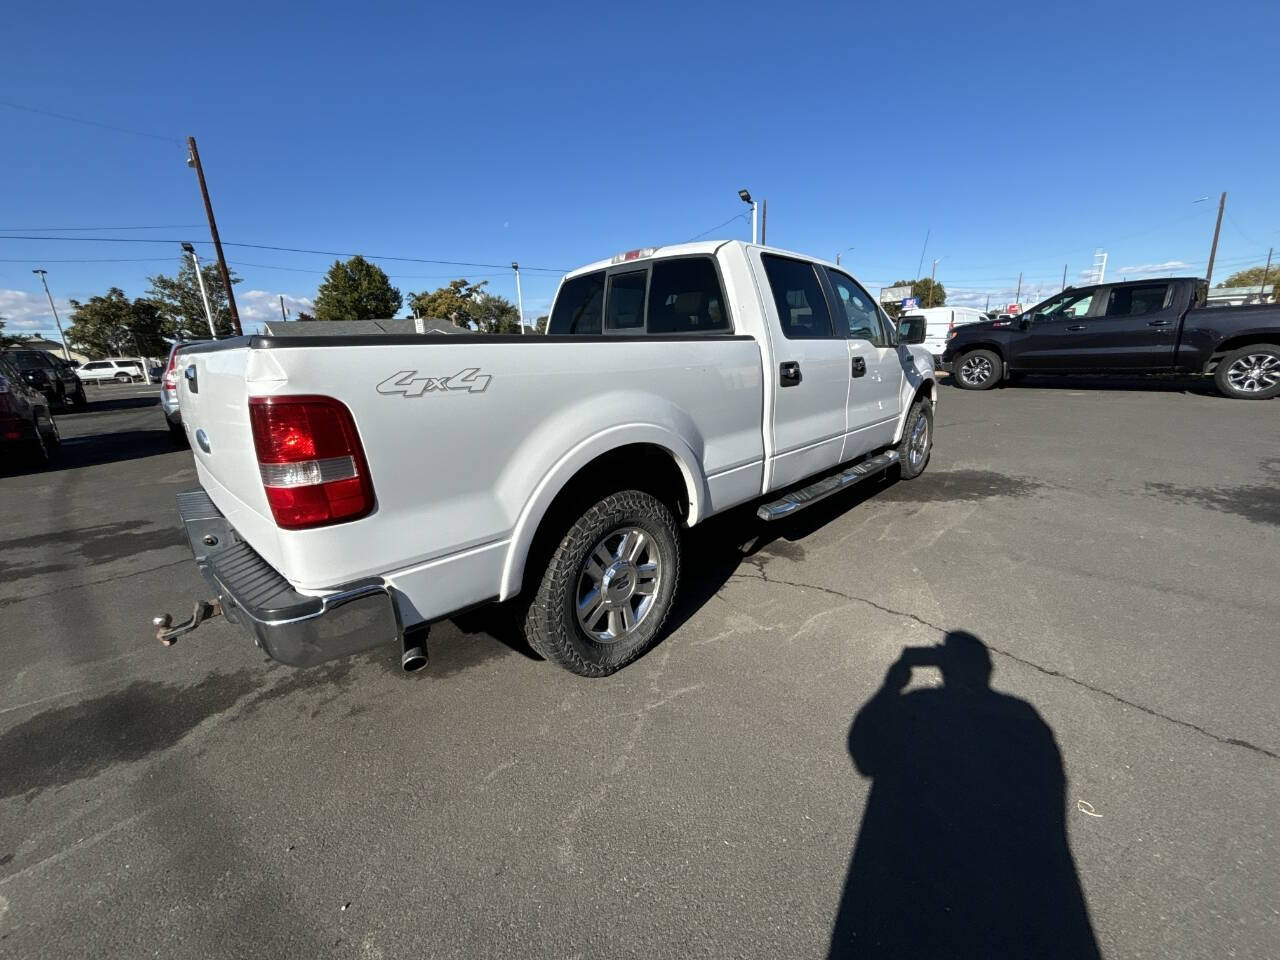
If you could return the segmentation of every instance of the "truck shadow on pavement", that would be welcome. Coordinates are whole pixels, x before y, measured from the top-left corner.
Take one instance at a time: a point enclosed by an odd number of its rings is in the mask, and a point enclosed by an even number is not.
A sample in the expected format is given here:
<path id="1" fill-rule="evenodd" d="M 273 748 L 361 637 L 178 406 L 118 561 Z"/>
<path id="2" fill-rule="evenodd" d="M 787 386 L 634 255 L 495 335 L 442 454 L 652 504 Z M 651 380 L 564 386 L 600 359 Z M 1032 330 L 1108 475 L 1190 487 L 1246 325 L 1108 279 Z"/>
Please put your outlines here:
<path id="1" fill-rule="evenodd" d="M 873 780 L 831 937 L 829 958 L 893 957 L 970 958 L 1024 957 L 1088 959 L 1101 957 L 1066 834 L 1066 784 L 1062 758 L 1052 731 L 1029 702 L 990 689 L 992 662 L 988 648 L 973 634 L 953 630 L 938 647 L 907 648 L 887 672 L 883 684 L 854 717 L 847 745 L 857 772 Z M 906 691 L 913 667 L 938 667 L 943 685 Z"/>
<path id="2" fill-rule="evenodd" d="M 1087 391 L 1102 394 L 1109 392 L 1133 392 L 1174 393 L 1204 396 L 1222 400 L 1228 399 L 1218 392 L 1211 378 L 1204 377 L 1169 375 L 1133 376 L 1052 374 L 1020 374 L 1016 381 L 1003 383 L 1003 388 L 1019 390 L 1026 389 Z"/>

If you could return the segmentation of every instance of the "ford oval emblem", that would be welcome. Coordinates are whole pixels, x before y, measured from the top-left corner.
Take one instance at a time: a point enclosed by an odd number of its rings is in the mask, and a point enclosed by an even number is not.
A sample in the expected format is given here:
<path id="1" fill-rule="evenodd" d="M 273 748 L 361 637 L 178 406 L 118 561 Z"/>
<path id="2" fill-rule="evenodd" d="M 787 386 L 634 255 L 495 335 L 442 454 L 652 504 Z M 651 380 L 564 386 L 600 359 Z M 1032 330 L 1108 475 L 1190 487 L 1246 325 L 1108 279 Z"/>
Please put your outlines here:
<path id="1" fill-rule="evenodd" d="M 201 450 L 206 453 L 211 453 L 211 447 L 207 435 L 204 430 L 201 428 L 196 431 L 195 435 L 197 443 Z"/>

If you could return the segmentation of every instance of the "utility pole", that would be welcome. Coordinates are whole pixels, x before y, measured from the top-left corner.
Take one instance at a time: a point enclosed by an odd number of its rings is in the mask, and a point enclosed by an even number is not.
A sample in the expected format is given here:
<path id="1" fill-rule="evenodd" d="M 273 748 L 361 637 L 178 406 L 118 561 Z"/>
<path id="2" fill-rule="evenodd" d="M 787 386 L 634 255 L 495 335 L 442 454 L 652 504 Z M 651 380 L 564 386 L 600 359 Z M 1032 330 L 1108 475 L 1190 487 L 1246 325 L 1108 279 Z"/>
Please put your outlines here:
<path id="1" fill-rule="evenodd" d="M 521 334 L 524 335 L 526 332 L 523 309 L 522 294 L 518 262 L 513 261 L 511 265 L 515 275 L 517 289 L 518 307 Z"/>
<path id="2" fill-rule="evenodd" d="M 927 246 L 931 230 L 929 227 L 926 232 L 926 236 L 922 250 L 915 278 L 918 281 L 922 267 L 924 257 L 927 250 Z"/>
<path id="3" fill-rule="evenodd" d="M 934 293 L 936 286 L 936 267 L 938 262 L 938 258 L 935 258 L 932 262 L 932 266 L 930 282 L 930 286 L 927 306 L 932 307 L 932 301 L 934 298 Z"/>
<path id="4" fill-rule="evenodd" d="M 1266 281 L 1269 274 L 1269 269 L 1272 258 L 1273 248 L 1269 248 L 1267 260 L 1259 292 L 1262 302 L 1265 302 L 1265 291 Z"/>
<path id="5" fill-rule="evenodd" d="M 1208 265 L 1206 275 L 1206 280 L 1207 284 L 1211 285 L 1213 270 L 1219 238 L 1221 224 L 1223 216 L 1227 194 L 1224 190 L 1221 195 Z"/>
<path id="6" fill-rule="evenodd" d="M 235 335 L 241 335 L 242 331 L 229 273 L 218 232 L 209 193 L 194 136 L 188 136 L 187 141 L 189 150 L 188 165 L 196 169 L 220 271 L 227 294 L 229 310 Z"/>
<path id="7" fill-rule="evenodd" d="M 287 315 L 284 303 L 283 297 L 282 293 L 279 297 L 280 307 L 283 321 L 287 321 Z"/>
<path id="8" fill-rule="evenodd" d="M 64 359 L 70 362 L 70 358 L 65 338 L 58 314 L 48 287 L 46 277 L 47 271 L 42 268 L 36 268 L 31 272 L 40 275 L 49 303 L 55 319 L 63 349 Z"/>
<path id="9" fill-rule="evenodd" d="M 761 200 L 761 217 L 760 240 L 761 245 L 766 245 L 767 211 L 767 197 Z"/>
<path id="10" fill-rule="evenodd" d="M 1064 264 L 1063 278 L 1062 283 L 1062 290 L 1065 291 L 1067 271 L 1067 264 Z"/>
<path id="11" fill-rule="evenodd" d="M 1020 304 L 1020 295 L 1023 275 L 1020 271 L 1018 280 L 1017 291 L 1014 302 Z"/>
<path id="12" fill-rule="evenodd" d="M 199 260 L 193 245 L 185 241 L 182 245 L 183 250 L 191 256 L 193 263 L 205 311 L 211 338 L 217 340 L 213 316 L 205 285 Z"/>
<path id="13" fill-rule="evenodd" d="M 738 191 L 739 198 L 751 207 L 751 222 L 752 244 L 758 244 L 760 240 L 758 229 L 758 202 L 753 199 L 750 193 L 747 189 L 743 188 Z"/>
<path id="14" fill-rule="evenodd" d="M 986 306 L 984 309 L 984 313 L 989 313 L 990 303 L 990 294 L 988 294 L 986 298 Z"/>

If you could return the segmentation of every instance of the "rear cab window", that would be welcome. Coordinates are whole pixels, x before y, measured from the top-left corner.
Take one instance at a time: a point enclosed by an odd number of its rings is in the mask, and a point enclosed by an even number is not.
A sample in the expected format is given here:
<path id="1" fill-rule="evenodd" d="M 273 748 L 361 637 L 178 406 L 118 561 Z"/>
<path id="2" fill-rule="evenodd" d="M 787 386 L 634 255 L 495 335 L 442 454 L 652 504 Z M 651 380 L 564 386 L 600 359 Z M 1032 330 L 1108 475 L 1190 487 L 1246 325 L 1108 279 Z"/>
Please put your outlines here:
<path id="1" fill-rule="evenodd" d="M 1105 316 L 1110 317 L 1136 316 L 1159 311 L 1167 307 L 1172 284 L 1166 282 L 1127 287 L 1119 287 L 1111 289 L 1108 298 Z"/>
<path id="2" fill-rule="evenodd" d="M 590 273 L 564 281 L 556 299 L 546 333 L 550 335 L 644 335 L 691 336 L 732 334 L 732 326 L 718 270 L 712 256 L 697 256 L 659 258 L 638 269 L 634 263 L 618 269 Z"/>

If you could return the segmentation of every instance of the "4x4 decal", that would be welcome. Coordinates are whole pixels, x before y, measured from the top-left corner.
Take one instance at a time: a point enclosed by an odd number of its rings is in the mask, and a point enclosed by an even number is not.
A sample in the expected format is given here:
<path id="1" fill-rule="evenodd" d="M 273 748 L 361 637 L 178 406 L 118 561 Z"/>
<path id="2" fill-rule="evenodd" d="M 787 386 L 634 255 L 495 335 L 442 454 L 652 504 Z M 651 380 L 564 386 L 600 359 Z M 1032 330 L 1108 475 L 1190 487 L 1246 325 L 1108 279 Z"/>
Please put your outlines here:
<path id="1" fill-rule="evenodd" d="M 402 395 L 408 397 L 418 397 L 429 392 L 453 390 L 464 390 L 471 393 L 483 393 L 488 387 L 492 379 L 490 375 L 481 375 L 478 368 L 467 368 L 455 374 L 443 377 L 419 376 L 418 372 L 413 370 L 397 372 L 379 384 L 376 389 L 382 395 Z"/>

